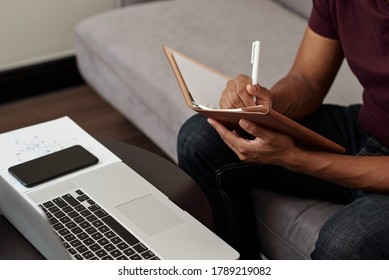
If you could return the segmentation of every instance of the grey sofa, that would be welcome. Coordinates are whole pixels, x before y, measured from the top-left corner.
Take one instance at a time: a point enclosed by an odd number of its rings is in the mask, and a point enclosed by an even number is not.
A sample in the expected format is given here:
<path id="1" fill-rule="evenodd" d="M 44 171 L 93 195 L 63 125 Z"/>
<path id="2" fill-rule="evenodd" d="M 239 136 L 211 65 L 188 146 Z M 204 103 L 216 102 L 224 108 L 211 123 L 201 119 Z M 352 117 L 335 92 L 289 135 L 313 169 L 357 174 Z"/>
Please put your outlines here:
<path id="1" fill-rule="evenodd" d="M 261 40 L 260 83 L 269 87 L 289 70 L 303 34 L 312 5 L 311 0 L 172 0 L 148 2 L 139 0 L 135 2 L 147 2 L 128 6 L 89 18 L 78 25 L 75 32 L 75 38 L 78 66 L 85 80 L 104 98 L 116 108 L 168 154 L 174 162 L 176 158 L 176 136 L 183 122 L 193 114 L 185 105 L 180 91 L 161 46 L 165 44 L 186 54 L 232 77 L 240 73 L 251 74 L 250 63 L 251 41 Z M 255 205 L 259 236 L 263 245 L 262 254 L 271 259 L 308 259 L 322 224 L 337 209 L 343 206 L 329 203 L 285 196 L 266 191 L 251 191 Z M 331 103 L 346 104 L 360 102 L 361 85 L 353 77 L 345 62 L 325 102 Z"/>

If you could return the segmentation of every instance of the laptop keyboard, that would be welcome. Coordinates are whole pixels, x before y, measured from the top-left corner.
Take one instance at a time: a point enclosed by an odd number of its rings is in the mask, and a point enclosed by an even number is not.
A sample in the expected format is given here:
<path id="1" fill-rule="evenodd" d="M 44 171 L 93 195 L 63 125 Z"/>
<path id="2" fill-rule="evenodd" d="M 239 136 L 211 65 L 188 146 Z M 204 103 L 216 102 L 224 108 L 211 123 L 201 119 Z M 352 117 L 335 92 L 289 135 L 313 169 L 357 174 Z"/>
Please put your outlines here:
<path id="1" fill-rule="evenodd" d="M 61 239 L 68 252 L 76 259 L 128 259 L 132 260 L 151 259 L 158 259 L 152 251 L 150 250 L 97 204 L 91 199 L 80 189 L 74 192 L 66 194 L 62 196 L 46 202 L 39 205 L 47 215 L 50 223 L 55 231 Z"/>

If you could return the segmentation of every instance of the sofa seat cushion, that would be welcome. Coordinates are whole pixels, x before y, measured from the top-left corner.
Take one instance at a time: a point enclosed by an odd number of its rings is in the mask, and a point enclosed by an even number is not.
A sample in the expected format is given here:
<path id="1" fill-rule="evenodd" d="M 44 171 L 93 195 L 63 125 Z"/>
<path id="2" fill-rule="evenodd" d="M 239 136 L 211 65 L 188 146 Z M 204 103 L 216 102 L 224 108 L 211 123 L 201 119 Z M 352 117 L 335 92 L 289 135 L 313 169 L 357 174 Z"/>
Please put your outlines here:
<path id="1" fill-rule="evenodd" d="M 310 254 L 313 250 L 320 229 L 324 222 L 341 207 L 344 205 L 323 201 L 313 200 L 279 194 L 270 191 L 260 190 L 252 190 L 251 195 L 254 205 L 257 228 L 261 246 L 261 251 L 268 259 L 310 259 Z"/>

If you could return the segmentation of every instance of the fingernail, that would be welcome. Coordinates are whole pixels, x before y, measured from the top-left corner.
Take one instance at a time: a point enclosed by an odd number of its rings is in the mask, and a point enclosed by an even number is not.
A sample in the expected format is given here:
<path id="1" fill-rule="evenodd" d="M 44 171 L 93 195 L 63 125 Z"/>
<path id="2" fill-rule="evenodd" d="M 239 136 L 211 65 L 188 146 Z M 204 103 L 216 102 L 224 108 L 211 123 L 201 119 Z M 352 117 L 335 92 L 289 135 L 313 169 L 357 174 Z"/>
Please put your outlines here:
<path id="1" fill-rule="evenodd" d="M 244 129 L 248 127 L 249 126 L 249 122 L 247 120 L 243 119 L 242 118 L 239 122 L 240 126 Z"/>

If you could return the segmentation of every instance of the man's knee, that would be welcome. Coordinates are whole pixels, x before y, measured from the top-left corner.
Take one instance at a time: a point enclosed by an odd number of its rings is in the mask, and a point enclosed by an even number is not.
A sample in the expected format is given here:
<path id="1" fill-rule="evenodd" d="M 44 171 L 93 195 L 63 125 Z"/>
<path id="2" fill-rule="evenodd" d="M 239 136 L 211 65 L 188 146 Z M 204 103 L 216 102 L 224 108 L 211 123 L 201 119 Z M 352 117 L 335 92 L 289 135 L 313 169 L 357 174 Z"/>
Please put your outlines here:
<path id="1" fill-rule="evenodd" d="M 187 120 L 182 126 L 179 132 L 177 140 L 177 146 L 178 158 L 179 162 L 185 160 L 212 156 L 214 153 L 218 153 L 218 149 L 223 142 L 220 137 L 213 128 L 207 121 L 207 118 L 200 114 L 196 114 Z"/>
<path id="2" fill-rule="evenodd" d="M 314 259 L 389 259 L 389 206 L 388 197 L 383 195 L 369 195 L 361 199 L 358 199 L 335 214 L 324 224 L 321 230 L 314 250 L 310 256 Z"/>

